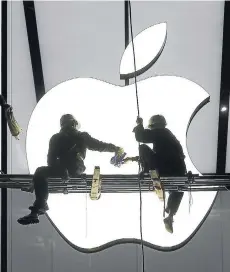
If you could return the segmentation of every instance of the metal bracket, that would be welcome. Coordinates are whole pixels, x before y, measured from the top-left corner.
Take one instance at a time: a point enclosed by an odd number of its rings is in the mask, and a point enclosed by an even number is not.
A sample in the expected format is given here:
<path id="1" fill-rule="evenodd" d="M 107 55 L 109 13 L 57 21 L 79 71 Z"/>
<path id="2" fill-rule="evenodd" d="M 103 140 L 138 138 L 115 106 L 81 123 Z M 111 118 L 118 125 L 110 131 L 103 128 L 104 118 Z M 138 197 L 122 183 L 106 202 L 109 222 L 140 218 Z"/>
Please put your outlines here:
<path id="1" fill-rule="evenodd" d="M 162 187 L 161 181 L 158 173 L 156 170 L 150 170 L 149 172 L 154 189 L 155 187 L 155 192 L 157 195 L 160 201 L 163 201 L 164 199 L 164 193 Z"/>
<path id="2" fill-rule="evenodd" d="M 91 188 L 90 195 L 91 200 L 98 200 L 100 198 L 101 194 L 101 181 L 100 172 L 100 168 L 99 166 L 95 166 L 94 171 L 92 182 Z"/>
<path id="3" fill-rule="evenodd" d="M 65 187 L 63 191 L 63 194 L 68 194 L 69 193 L 68 188 L 68 184 L 70 180 L 69 174 L 67 169 L 66 172 L 63 178 L 62 177 L 63 184 Z"/>

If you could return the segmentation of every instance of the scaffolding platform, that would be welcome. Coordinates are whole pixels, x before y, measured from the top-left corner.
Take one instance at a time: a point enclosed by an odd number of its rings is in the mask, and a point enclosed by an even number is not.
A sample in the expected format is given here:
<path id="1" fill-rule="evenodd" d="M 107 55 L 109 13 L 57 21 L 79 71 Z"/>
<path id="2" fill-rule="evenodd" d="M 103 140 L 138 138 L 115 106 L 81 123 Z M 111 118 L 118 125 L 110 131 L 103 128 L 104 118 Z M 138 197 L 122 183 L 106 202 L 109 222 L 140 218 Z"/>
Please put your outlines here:
<path id="1" fill-rule="evenodd" d="M 221 175 L 213 174 L 196 175 L 189 173 L 188 175 L 177 177 L 161 177 L 160 180 L 164 187 L 164 191 L 228 191 L 230 188 L 230 174 L 225 174 Z M 141 188 L 142 192 L 150 192 L 155 190 L 149 175 L 144 176 L 144 179 L 139 180 L 138 175 L 100 175 L 101 183 L 100 187 L 101 193 L 135 193 L 139 192 L 139 182 L 141 183 Z M 48 178 L 49 193 L 91 193 L 93 175 L 88 175 L 84 174 L 73 178 L 70 178 L 68 182 L 64 181 L 60 178 Z M 0 175 L 0 188 L 19 189 L 23 191 L 30 192 L 33 185 L 32 181 L 33 179 L 33 175 L 27 174 L 24 175 L 20 174 L 9 174 L 7 175 Z"/>

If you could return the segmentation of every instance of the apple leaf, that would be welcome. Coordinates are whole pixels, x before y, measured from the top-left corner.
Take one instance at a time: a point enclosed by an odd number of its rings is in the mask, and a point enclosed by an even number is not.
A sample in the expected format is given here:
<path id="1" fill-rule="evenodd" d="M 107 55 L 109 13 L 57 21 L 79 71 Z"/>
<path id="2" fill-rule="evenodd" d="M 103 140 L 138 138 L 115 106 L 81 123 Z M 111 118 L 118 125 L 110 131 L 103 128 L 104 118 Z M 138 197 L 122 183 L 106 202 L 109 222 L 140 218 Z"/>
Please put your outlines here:
<path id="1" fill-rule="evenodd" d="M 163 50 L 166 43 L 167 33 L 166 23 L 161 23 L 150 27 L 139 33 L 134 39 L 134 45 L 136 64 L 136 76 L 140 75 L 145 72 L 157 61 L 161 54 Z M 133 78 L 135 74 L 133 50 L 132 41 L 131 41 L 125 50 L 121 60 L 120 69 L 120 78 L 123 79 Z"/>

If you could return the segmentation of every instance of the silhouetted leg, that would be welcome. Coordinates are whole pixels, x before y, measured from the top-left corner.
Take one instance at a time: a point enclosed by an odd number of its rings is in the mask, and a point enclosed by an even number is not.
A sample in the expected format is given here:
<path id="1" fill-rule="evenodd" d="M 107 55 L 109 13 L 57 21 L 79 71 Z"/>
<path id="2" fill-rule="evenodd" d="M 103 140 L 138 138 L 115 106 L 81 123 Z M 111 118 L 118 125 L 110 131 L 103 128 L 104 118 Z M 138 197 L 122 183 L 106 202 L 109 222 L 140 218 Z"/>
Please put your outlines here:
<path id="1" fill-rule="evenodd" d="M 168 232 L 173 233 L 173 217 L 177 212 L 184 194 L 183 192 L 170 192 L 166 209 L 165 209 L 169 216 L 164 219 L 164 221 L 165 227 Z"/>
<path id="2" fill-rule="evenodd" d="M 167 201 L 167 206 L 166 210 L 167 210 L 170 216 L 174 216 L 177 212 L 179 208 L 180 204 L 184 194 L 183 192 L 170 192 L 169 194 L 168 203 Z"/>
<path id="3" fill-rule="evenodd" d="M 48 198 L 49 193 L 48 192 L 48 178 L 63 177 L 65 173 L 66 169 L 59 167 L 53 167 L 46 166 L 42 167 L 38 167 L 36 171 L 33 178 L 35 193 L 36 199 L 33 206 L 34 206 L 34 210 L 35 212 L 46 205 Z M 71 169 L 69 173 L 70 178 L 71 177 L 82 174 L 85 170 L 85 168 L 84 164 L 80 163 L 78 164 L 80 165 L 75 166 L 75 169 Z"/>
<path id="4" fill-rule="evenodd" d="M 48 207 L 46 202 L 48 198 L 48 184 L 47 177 L 60 175 L 60 168 L 56 168 L 45 166 L 43 167 L 39 167 L 35 172 L 33 179 L 34 186 L 36 199 L 33 206 L 28 208 L 31 210 L 31 213 L 18 219 L 18 223 L 22 225 L 26 225 L 39 223 L 39 219 L 38 216 L 48 210 Z"/>
<path id="5" fill-rule="evenodd" d="M 170 215 L 164 219 L 164 221 L 165 227 L 168 232 L 173 233 L 173 217 L 177 212 L 179 208 L 180 204 L 184 194 L 183 192 L 169 192 L 169 196 L 166 209 L 164 210 Z M 186 171 L 186 167 L 185 163 L 181 161 L 177 162 L 176 161 L 170 165 L 167 169 L 169 172 L 164 174 L 167 176 L 181 176 L 185 175 Z"/>
<path id="6" fill-rule="evenodd" d="M 38 167 L 34 174 L 33 180 L 35 192 L 36 199 L 33 206 L 33 210 L 34 212 L 38 212 L 39 209 L 44 207 L 46 205 L 48 198 L 48 182 L 47 178 L 52 177 L 61 177 L 64 173 L 64 169 L 53 167 L 48 166 Z"/>
<path id="7" fill-rule="evenodd" d="M 139 149 L 140 162 L 142 167 L 143 172 L 147 173 L 149 170 L 153 170 L 157 168 L 156 162 L 156 158 L 155 154 L 151 149 L 151 148 L 146 145 L 142 144 Z"/>
<path id="8" fill-rule="evenodd" d="M 28 209 L 32 210 L 30 214 L 20 218 L 17 220 L 19 224 L 24 225 L 39 223 L 38 215 L 44 214 L 44 212 L 48 210 L 47 202 L 48 198 L 48 182 L 47 178 L 50 177 L 63 177 L 65 173 L 66 169 L 65 169 L 61 167 L 51 167 L 46 166 L 42 167 L 38 167 L 34 175 L 33 180 L 35 192 L 36 199 L 33 206 Z M 78 175 L 82 173 L 85 169 L 84 165 L 80 165 L 80 167 L 73 169 L 69 172 L 74 172 L 74 175 Z"/>
<path id="9" fill-rule="evenodd" d="M 184 194 L 183 192 L 178 192 L 172 191 L 174 192 L 169 192 L 169 197 L 168 199 L 166 211 L 168 212 L 170 216 L 174 216 L 177 212 L 179 208 L 180 204 Z M 183 160 L 178 162 L 173 162 L 175 163 L 171 164 L 171 168 L 170 172 L 174 174 L 169 175 L 171 176 L 182 176 L 186 174 L 186 166 Z"/>

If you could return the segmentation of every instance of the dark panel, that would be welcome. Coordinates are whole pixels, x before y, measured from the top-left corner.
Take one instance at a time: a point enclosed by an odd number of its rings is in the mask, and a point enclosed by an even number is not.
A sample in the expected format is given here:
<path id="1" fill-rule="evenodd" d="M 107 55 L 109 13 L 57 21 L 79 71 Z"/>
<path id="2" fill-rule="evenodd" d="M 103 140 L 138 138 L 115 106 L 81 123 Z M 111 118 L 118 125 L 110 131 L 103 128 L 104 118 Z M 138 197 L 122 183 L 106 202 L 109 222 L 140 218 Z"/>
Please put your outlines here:
<path id="1" fill-rule="evenodd" d="M 217 174 L 225 173 L 226 163 L 226 154 L 227 145 L 228 125 L 229 111 L 228 107 L 229 103 L 230 79 L 229 75 L 230 67 L 230 39 L 229 35 L 230 31 L 230 1 L 225 1 L 224 19 L 223 36 L 222 60 L 221 75 L 220 97 L 219 114 L 218 140 L 217 153 L 217 169 L 216 167 Z M 224 107 L 226 107 L 224 112 L 220 111 Z"/>
<path id="2" fill-rule="evenodd" d="M 2 48 L 1 53 L 1 74 L 2 78 L 1 83 L 2 94 L 7 102 L 7 1 L 2 1 L 1 5 L 2 5 L 2 16 L 1 39 L 1 44 Z M 7 272 L 7 189 L 1 189 L 1 272 Z M 2 106 L 1 109 L 1 140 L 2 138 L 1 147 L 1 170 L 7 175 L 7 122 L 5 118 L 5 114 Z"/>
<path id="3" fill-rule="evenodd" d="M 35 89 L 37 102 L 40 100 L 45 93 L 45 89 L 43 73 L 41 58 L 39 42 L 37 26 L 36 18 L 36 14 L 35 10 L 34 1 L 23 1 L 24 10 L 26 25 L 28 40 L 31 59 L 31 62 L 33 74 Z"/>

